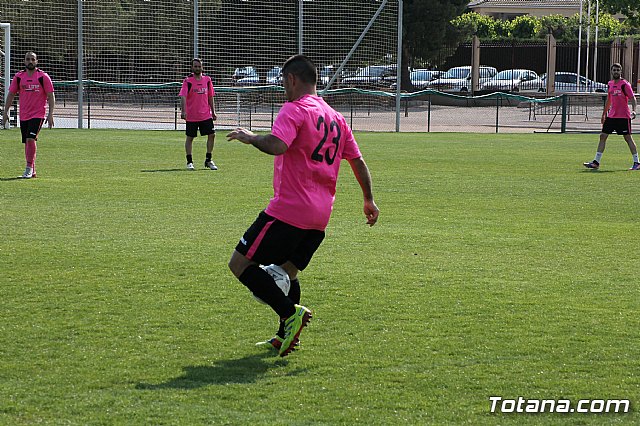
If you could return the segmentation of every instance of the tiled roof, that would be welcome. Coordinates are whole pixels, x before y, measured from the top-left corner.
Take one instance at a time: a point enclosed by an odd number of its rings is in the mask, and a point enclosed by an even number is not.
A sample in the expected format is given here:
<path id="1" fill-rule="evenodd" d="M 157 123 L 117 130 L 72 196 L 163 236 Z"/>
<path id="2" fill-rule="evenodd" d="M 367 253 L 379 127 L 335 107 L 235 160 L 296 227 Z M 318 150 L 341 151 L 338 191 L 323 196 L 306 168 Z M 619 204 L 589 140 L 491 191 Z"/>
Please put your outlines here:
<path id="1" fill-rule="evenodd" d="M 468 5 L 470 8 L 479 6 L 502 7 L 557 7 L 561 8 L 568 7 L 579 7 L 580 3 L 580 0 L 472 0 Z"/>

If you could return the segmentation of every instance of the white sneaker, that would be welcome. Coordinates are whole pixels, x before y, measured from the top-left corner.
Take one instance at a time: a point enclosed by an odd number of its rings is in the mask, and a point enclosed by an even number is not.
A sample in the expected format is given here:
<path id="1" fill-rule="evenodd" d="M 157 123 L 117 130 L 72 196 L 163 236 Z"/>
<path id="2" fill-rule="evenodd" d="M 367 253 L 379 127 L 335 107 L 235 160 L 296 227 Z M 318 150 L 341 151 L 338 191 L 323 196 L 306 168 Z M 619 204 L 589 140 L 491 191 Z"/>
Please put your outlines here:
<path id="1" fill-rule="evenodd" d="M 218 170 L 218 168 L 213 161 L 212 161 L 205 163 L 205 168 L 208 168 L 212 170 Z"/>
<path id="2" fill-rule="evenodd" d="M 193 164 L 194 163 L 188 163 L 186 167 L 188 169 L 186 170 L 191 170 L 191 171 L 195 170 L 195 168 Z"/>
<path id="3" fill-rule="evenodd" d="M 26 167 L 25 171 L 22 176 L 18 176 L 18 178 L 27 179 L 31 179 L 33 176 L 33 168 L 31 167 Z"/>

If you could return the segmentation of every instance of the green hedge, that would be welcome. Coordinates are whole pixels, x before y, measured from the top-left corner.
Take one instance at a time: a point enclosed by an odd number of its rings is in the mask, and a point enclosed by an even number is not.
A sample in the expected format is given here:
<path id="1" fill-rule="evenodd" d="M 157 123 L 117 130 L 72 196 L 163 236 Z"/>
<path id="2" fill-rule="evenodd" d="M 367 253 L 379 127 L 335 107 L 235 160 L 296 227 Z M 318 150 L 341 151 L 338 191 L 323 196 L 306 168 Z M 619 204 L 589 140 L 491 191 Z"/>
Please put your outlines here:
<path id="1" fill-rule="evenodd" d="M 473 12 L 458 16 L 450 22 L 463 40 L 470 40 L 475 34 L 482 40 L 498 41 L 503 40 L 544 40 L 547 34 L 551 33 L 560 41 L 574 41 L 578 39 L 580 16 L 577 14 L 568 18 L 560 15 L 553 15 L 538 17 L 528 15 L 520 16 L 508 21 L 496 19 Z M 609 13 L 600 13 L 599 18 L 598 29 L 599 39 L 603 41 L 612 40 L 617 37 L 624 38 L 631 36 L 640 41 L 640 28 L 635 27 L 629 23 L 621 22 Z M 583 37 L 585 37 L 587 25 L 586 19 L 583 23 Z M 592 38 L 595 28 L 595 17 L 592 17 Z"/>

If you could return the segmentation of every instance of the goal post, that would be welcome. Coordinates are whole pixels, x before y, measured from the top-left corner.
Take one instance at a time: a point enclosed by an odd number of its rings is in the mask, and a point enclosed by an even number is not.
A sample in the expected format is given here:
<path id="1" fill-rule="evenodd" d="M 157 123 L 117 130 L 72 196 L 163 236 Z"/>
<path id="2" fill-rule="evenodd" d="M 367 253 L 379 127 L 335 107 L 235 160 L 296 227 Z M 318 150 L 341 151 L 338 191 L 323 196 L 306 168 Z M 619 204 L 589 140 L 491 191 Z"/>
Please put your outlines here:
<path id="1" fill-rule="evenodd" d="M 2 30 L 3 37 L 2 50 L 2 71 L 0 75 L 0 80 L 2 80 L 3 86 L 3 97 L 0 104 L 3 108 L 9 93 L 9 88 L 11 80 L 10 60 L 11 56 L 11 25 L 8 23 L 0 23 L 0 30 Z"/>

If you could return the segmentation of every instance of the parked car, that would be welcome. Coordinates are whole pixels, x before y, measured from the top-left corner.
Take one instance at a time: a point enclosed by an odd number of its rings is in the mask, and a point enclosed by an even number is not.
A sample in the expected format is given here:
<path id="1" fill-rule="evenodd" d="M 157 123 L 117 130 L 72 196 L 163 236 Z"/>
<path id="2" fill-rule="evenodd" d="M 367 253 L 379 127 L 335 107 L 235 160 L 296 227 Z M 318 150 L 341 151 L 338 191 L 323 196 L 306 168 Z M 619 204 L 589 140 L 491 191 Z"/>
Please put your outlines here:
<path id="1" fill-rule="evenodd" d="M 392 83 L 396 81 L 396 65 L 375 65 L 362 68 L 360 68 L 353 76 L 342 78 L 342 85 L 349 87 L 372 88 L 388 88 Z"/>
<path id="2" fill-rule="evenodd" d="M 569 72 L 555 72 L 555 78 L 554 89 L 555 93 L 582 92 L 597 92 L 606 93 L 608 89 L 607 84 L 592 81 L 583 76 L 580 76 L 580 85 L 578 88 L 577 79 L 577 74 Z M 522 83 L 520 86 L 520 92 L 538 92 L 542 93 L 546 92 L 547 78 L 546 74 L 544 74 L 537 79 Z"/>
<path id="3" fill-rule="evenodd" d="M 429 83 L 443 75 L 444 73 L 443 71 L 423 69 L 415 69 L 410 72 L 410 78 L 411 82 L 416 89 L 423 89 L 428 88 Z M 397 83 L 393 83 L 391 86 L 391 90 L 396 90 Z"/>
<path id="4" fill-rule="evenodd" d="M 498 91 L 508 91 L 519 92 L 521 83 L 538 79 L 537 73 L 533 71 L 524 69 L 511 69 L 509 70 L 505 70 L 498 72 L 495 76 L 484 83 L 480 86 L 481 90 Z"/>
<path id="5" fill-rule="evenodd" d="M 259 84 L 259 76 L 256 69 L 252 66 L 248 66 L 244 67 L 236 68 L 231 78 L 232 82 L 232 85 L 254 85 Z"/>
<path id="6" fill-rule="evenodd" d="M 266 84 L 271 85 L 281 85 L 282 83 L 282 68 L 278 66 L 274 66 L 272 69 L 267 72 L 266 77 Z"/>
<path id="7" fill-rule="evenodd" d="M 322 87 L 326 87 L 326 86 L 334 75 L 339 67 L 334 65 L 327 65 L 318 69 L 318 85 Z M 332 86 L 336 86 L 340 84 L 343 76 L 344 76 L 344 69 L 341 74 L 337 77 Z"/>
<path id="8" fill-rule="evenodd" d="M 458 66 L 450 69 L 439 78 L 429 83 L 428 87 L 436 90 L 452 92 L 461 92 L 465 93 L 471 91 L 471 66 Z M 492 78 L 497 74 L 497 68 L 485 66 L 480 66 L 479 71 L 479 81 L 480 85 Z"/>

